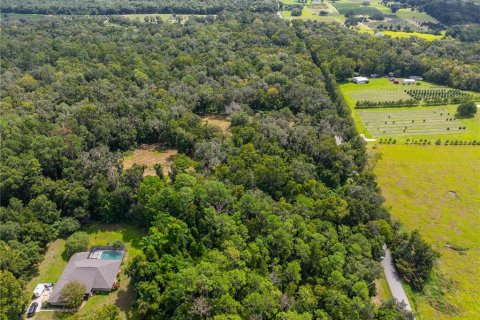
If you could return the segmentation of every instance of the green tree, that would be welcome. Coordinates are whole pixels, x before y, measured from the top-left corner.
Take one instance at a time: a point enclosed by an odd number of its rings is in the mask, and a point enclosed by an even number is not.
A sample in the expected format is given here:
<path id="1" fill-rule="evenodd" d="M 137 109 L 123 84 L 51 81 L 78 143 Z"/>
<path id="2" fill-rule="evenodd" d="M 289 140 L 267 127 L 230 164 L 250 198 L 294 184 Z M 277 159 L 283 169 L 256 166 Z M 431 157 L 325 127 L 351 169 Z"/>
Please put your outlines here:
<path id="1" fill-rule="evenodd" d="M 477 112 L 477 107 L 475 103 L 476 102 L 470 101 L 462 103 L 457 107 L 457 114 L 462 117 L 473 117 Z"/>
<path id="2" fill-rule="evenodd" d="M 431 245 L 421 238 L 419 231 L 415 230 L 408 238 L 404 237 L 400 237 L 394 241 L 393 256 L 396 267 L 403 279 L 408 283 L 416 290 L 421 290 L 426 282 L 430 274 L 435 262 L 440 255 L 432 249 Z"/>
<path id="3" fill-rule="evenodd" d="M 86 320 L 118 320 L 120 319 L 120 315 L 119 309 L 116 305 L 110 304 L 106 304 L 101 307 L 91 312 L 86 316 Z"/>
<path id="4" fill-rule="evenodd" d="M 86 291 L 85 285 L 77 281 L 72 281 L 65 284 L 60 293 L 60 296 L 59 300 L 64 306 L 68 308 L 75 309 L 79 308 L 83 301 L 85 296 Z"/>
<path id="5" fill-rule="evenodd" d="M 65 243 L 65 248 L 64 252 L 66 259 L 68 259 L 74 254 L 78 252 L 80 252 L 88 250 L 89 244 L 89 238 L 87 233 L 85 232 L 77 232 L 68 237 Z"/>
<path id="6" fill-rule="evenodd" d="M 27 300 L 24 294 L 23 286 L 24 284 L 21 280 L 17 280 L 9 271 L 4 270 L 0 270 L 0 320 L 4 320 L 17 319 L 19 315 L 23 313 Z"/>

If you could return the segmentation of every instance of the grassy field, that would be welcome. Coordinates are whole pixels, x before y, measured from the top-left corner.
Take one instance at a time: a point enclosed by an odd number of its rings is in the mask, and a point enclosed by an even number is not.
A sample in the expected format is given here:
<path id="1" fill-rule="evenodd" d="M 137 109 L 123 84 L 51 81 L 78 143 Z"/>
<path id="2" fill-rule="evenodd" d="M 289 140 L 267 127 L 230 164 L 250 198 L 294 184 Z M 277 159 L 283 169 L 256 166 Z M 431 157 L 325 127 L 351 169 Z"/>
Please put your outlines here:
<path id="1" fill-rule="evenodd" d="M 480 186 L 480 147 L 470 146 L 441 146 L 381 145 L 371 151 L 381 155 L 381 159 L 376 164 L 374 169 L 384 196 L 393 216 L 399 220 L 410 230 L 419 229 L 424 238 L 432 244 L 441 254 L 437 269 L 425 290 L 424 295 L 407 290 L 411 301 L 419 314 L 416 318 L 421 320 L 432 319 L 477 319 L 480 312 L 480 287 L 477 282 L 480 277 Z"/>
<path id="2" fill-rule="evenodd" d="M 449 106 L 433 107 L 418 107 L 367 109 L 362 109 L 356 110 L 363 122 L 367 131 L 374 137 L 393 137 L 406 136 L 411 137 L 432 135 L 436 136 L 443 135 L 452 135 L 451 139 L 475 139 L 480 137 L 475 130 L 471 133 L 472 127 L 468 129 L 461 119 L 455 119 L 456 106 L 450 104 Z M 473 126 L 473 128 L 478 130 L 478 126 Z"/>
<path id="3" fill-rule="evenodd" d="M 399 9 L 395 14 L 399 17 L 404 20 L 410 20 L 411 22 L 418 23 L 426 22 L 439 23 L 436 19 L 424 12 L 412 11 L 409 9 Z"/>
<path id="4" fill-rule="evenodd" d="M 424 81 L 417 85 L 409 87 L 390 83 L 387 78 L 371 79 L 369 84 L 359 85 L 352 83 L 347 83 L 340 85 L 340 89 L 346 101 L 351 108 L 353 117 L 358 131 L 369 138 L 397 137 L 400 143 L 407 139 L 480 140 L 480 111 L 474 118 L 464 119 L 454 119 L 456 111 L 456 105 L 420 107 L 388 108 L 362 109 L 356 109 L 355 105 L 358 100 L 387 101 L 393 101 L 401 99 L 407 99 L 411 97 L 403 91 L 407 88 L 421 89 L 434 88 L 441 88 Z"/>
<path id="5" fill-rule="evenodd" d="M 130 169 L 134 164 L 143 165 L 147 166 L 144 172 L 144 176 L 152 176 L 156 175 L 153 165 L 158 163 L 162 165 L 162 171 L 164 175 L 168 175 L 171 163 L 173 162 L 173 157 L 177 154 L 177 150 L 173 149 L 161 149 L 156 145 L 141 145 L 136 149 L 125 156 L 123 161 L 124 163 L 124 169 Z"/>
<path id="6" fill-rule="evenodd" d="M 302 11 L 302 16 L 292 16 L 290 11 L 282 11 L 281 14 L 282 18 L 289 20 L 295 19 L 316 20 L 316 21 L 329 22 L 343 23 L 345 21 L 345 17 L 339 13 L 330 3 L 325 3 L 326 9 L 327 11 L 328 9 L 331 13 L 327 15 L 323 16 L 319 14 L 320 9 L 312 7 L 304 7 Z"/>
<path id="7" fill-rule="evenodd" d="M 428 41 L 439 40 L 443 38 L 443 35 L 437 35 L 425 33 L 415 32 L 394 31 L 388 30 L 381 31 L 372 29 L 364 28 L 359 28 L 359 31 L 367 33 L 374 35 L 382 35 L 389 36 L 393 38 L 404 38 L 417 37 Z"/>
<path id="8" fill-rule="evenodd" d="M 344 15 L 349 12 L 352 11 L 357 15 L 369 15 L 378 14 L 382 13 L 376 8 L 371 6 L 364 6 L 360 4 L 362 3 L 356 2 L 346 2 L 343 1 L 339 2 L 335 2 L 334 5 L 336 9 L 337 9 L 339 13 Z"/>
<path id="9" fill-rule="evenodd" d="M 89 299 L 85 306 L 78 311 L 74 316 L 80 316 L 95 312 L 95 310 L 105 304 L 116 304 L 120 309 L 122 319 L 126 319 L 128 310 L 133 301 L 134 297 L 133 289 L 131 286 L 129 277 L 125 273 L 126 267 L 133 257 L 141 252 L 140 244 L 139 243 L 145 232 L 131 225 L 117 224 L 104 225 L 100 224 L 92 224 L 84 230 L 89 234 L 90 246 L 101 245 L 105 245 L 116 240 L 121 240 L 125 243 L 127 250 L 122 266 L 119 277 L 120 281 L 120 287 L 117 291 L 107 294 L 95 295 Z M 61 275 L 67 263 L 62 257 L 65 244 L 65 239 L 58 239 L 49 244 L 47 253 L 44 260 L 39 266 L 38 275 L 29 282 L 26 287 L 28 294 L 31 294 L 38 283 L 53 282 L 57 282 Z M 33 319 L 68 319 L 73 316 L 71 313 L 46 311 L 37 313 Z"/>
<path id="10" fill-rule="evenodd" d="M 208 125 L 213 126 L 218 128 L 223 132 L 227 134 L 231 133 L 230 132 L 230 129 L 231 123 L 229 119 L 208 116 L 206 117 L 202 117 L 202 122 Z"/>

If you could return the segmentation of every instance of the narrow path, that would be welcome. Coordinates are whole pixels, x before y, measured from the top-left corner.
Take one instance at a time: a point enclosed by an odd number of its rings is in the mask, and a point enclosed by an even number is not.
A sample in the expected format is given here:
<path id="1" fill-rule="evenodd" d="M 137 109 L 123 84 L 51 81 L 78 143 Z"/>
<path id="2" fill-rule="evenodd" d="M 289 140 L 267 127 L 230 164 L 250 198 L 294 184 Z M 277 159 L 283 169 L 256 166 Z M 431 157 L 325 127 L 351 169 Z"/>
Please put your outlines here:
<path id="1" fill-rule="evenodd" d="M 393 298 L 399 301 L 403 301 L 406 305 L 406 310 L 413 311 L 409 302 L 406 294 L 401 283 L 400 278 L 394 266 L 393 261 L 390 250 L 384 244 L 385 255 L 381 262 L 385 275 L 388 285 L 392 294 Z"/>
<path id="2" fill-rule="evenodd" d="M 360 134 L 360 136 L 364 141 L 368 142 L 372 142 L 377 140 L 378 139 L 366 138 L 365 134 Z"/>

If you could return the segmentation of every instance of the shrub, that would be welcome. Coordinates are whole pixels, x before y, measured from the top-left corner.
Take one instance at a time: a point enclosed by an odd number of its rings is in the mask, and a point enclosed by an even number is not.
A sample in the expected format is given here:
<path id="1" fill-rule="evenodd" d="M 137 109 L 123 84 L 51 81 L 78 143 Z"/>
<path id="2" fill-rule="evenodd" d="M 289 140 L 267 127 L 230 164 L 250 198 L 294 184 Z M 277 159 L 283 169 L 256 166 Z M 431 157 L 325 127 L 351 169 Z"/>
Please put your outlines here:
<path id="1" fill-rule="evenodd" d="M 302 8 L 294 8 L 293 10 L 292 8 L 291 15 L 294 16 L 301 16 L 302 14 Z"/>
<path id="2" fill-rule="evenodd" d="M 121 240 L 116 240 L 112 242 L 111 246 L 114 248 L 124 248 L 124 242 Z"/>
<path id="3" fill-rule="evenodd" d="M 78 252 L 80 252 L 88 250 L 89 242 L 88 234 L 84 232 L 77 232 L 73 234 L 66 240 L 64 255 L 65 253 L 65 258 L 69 259 L 72 255 Z"/>
<path id="4" fill-rule="evenodd" d="M 439 139 L 437 139 L 435 143 L 435 145 L 441 145 L 441 140 Z"/>
<path id="5" fill-rule="evenodd" d="M 85 289 L 86 291 L 85 285 L 77 281 L 71 281 L 65 285 L 62 289 L 60 293 L 60 301 L 68 308 L 72 309 L 76 309 L 80 307 L 84 299 L 85 293 Z"/>
<path id="6" fill-rule="evenodd" d="M 465 102 L 458 105 L 457 111 L 458 115 L 462 116 L 463 117 L 472 117 L 476 114 L 477 110 L 477 108 L 476 104 L 472 101 L 467 101 L 469 102 Z"/>

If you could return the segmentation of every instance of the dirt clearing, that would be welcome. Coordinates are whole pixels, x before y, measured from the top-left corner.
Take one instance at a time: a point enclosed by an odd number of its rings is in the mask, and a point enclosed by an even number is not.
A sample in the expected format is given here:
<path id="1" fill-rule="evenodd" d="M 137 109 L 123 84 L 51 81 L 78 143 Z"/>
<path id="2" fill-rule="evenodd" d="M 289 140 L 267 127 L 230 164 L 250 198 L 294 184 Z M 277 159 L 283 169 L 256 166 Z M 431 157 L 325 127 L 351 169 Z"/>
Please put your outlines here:
<path id="1" fill-rule="evenodd" d="M 168 175 L 171 165 L 173 158 L 177 153 L 177 149 L 162 149 L 157 145 L 151 145 L 143 144 L 133 151 L 133 153 L 128 155 L 124 157 L 124 169 L 129 169 L 135 164 L 142 165 L 146 165 L 146 168 L 144 172 L 144 176 L 153 176 L 157 174 L 153 168 L 154 164 L 158 164 L 162 165 L 162 171 L 164 175 Z"/>
<path id="2" fill-rule="evenodd" d="M 220 128 L 222 132 L 229 134 L 230 134 L 230 126 L 231 122 L 228 119 L 216 117 L 212 117 L 208 116 L 209 117 L 202 117 L 202 121 L 206 124 L 214 126 Z"/>

